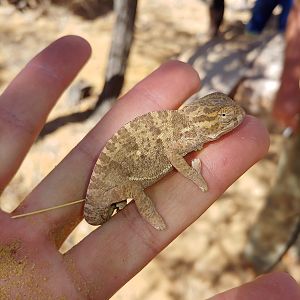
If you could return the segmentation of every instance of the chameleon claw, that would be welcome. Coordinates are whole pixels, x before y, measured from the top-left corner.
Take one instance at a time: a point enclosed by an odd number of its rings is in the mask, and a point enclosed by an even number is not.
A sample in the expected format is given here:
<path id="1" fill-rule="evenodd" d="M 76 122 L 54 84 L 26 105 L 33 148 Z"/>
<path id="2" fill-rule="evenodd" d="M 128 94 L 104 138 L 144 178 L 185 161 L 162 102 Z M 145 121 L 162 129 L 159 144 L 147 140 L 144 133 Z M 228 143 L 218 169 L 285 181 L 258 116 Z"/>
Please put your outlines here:
<path id="1" fill-rule="evenodd" d="M 162 221 L 162 217 L 161 220 L 157 220 L 157 222 L 151 222 L 151 223 L 147 220 L 149 224 L 157 230 L 162 231 L 166 229 L 167 227 L 167 226 L 163 220 Z"/>
<path id="2" fill-rule="evenodd" d="M 192 160 L 192 168 L 198 172 L 199 173 L 200 173 L 201 167 L 201 162 L 200 158 L 196 158 Z"/>
<path id="3" fill-rule="evenodd" d="M 200 185 L 199 187 L 202 192 L 207 192 L 208 191 L 208 187 L 206 181 L 204 185 L 203 183 L 201 187 Z"/>

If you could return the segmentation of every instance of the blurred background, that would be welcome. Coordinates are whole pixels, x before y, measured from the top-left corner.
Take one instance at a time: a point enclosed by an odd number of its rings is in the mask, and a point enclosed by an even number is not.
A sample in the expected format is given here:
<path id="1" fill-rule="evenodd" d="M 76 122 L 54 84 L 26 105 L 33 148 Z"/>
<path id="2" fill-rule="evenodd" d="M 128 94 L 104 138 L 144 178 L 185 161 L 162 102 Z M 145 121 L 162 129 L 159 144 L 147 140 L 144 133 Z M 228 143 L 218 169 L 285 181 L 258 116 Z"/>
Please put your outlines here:
<path id="1" fill-rule="evenodd" d="M 31 58 L 55 39 L 68 34 L 80 35 L 89 41 L 93 50 L 92 57 L 73 83 L 65 92 L 49 117 L 48 122 L 13 180 L 1 196 L 0 204 L 3 210 L 12 211 L 22 200 L 63 158 L 84 136 L 115 102 L 117 98 L 168 59 L 178 59 L 189 63 L 200 73 L 203 89 L 189 100 L 215 90 L 228 94 L 241 104 L 247 112 L 260 118 L 270 130 L 271 146 L 268 154 L 230 187 L 226 193 L 197 221 L 183 233 L 146 267 L 116 294 L 111 299 L 202 299 L 253 279 L 259 274 L 273 270 L 286 270 L 300 283 L 299 255 L 300 251 L 299 231 L 300 197 L 300 142 L 298 129 L 300 106 L 299 80 L 300 76 L 300 2 L 267 0 L 263 1 L 239 0 L 218 1 L 182 0 L 117 0 L 113 1 L 105 0 L 0 0 L 0 93 Z M 61 252 L 65 252 L 96 228 L 83 221 L 62 246 Z"/>

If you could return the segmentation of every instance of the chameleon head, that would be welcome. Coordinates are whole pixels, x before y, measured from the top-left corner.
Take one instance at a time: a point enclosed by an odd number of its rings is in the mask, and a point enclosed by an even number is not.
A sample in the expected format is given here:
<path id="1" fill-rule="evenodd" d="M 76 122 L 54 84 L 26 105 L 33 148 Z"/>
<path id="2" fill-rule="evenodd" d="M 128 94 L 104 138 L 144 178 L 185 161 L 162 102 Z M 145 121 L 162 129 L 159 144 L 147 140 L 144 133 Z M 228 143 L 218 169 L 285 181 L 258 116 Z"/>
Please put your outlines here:
<path id="1" fill-rule="evenodd" d="M 240 106 L 228 96 L 222 93 L 217 92 L 208 95 L 189 105 L 183 108 L 183 110 L 187 110 L 194 127 L 199 128 L 200 134 L 208 140 L 214 140 L 230 131 L 239 125 L 243 120 L 245 116 L 245 113 L 241 106 Z"/>

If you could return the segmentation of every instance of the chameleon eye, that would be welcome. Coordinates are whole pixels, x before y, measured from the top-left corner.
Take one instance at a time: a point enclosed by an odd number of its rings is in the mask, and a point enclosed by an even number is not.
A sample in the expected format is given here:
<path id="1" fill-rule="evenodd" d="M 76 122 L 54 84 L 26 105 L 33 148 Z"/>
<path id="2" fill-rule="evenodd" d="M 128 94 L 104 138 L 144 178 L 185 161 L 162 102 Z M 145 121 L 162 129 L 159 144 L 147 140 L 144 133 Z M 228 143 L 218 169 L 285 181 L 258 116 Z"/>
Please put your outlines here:
<path id="1" fill-rule="evenodd" d="M 232 112 L 223 110 L 219 112 L 219 119 L 221 123 L 225 123 L 228 124 L 226 123 L 230 120 L 231 114 L 231 113 Z"/>

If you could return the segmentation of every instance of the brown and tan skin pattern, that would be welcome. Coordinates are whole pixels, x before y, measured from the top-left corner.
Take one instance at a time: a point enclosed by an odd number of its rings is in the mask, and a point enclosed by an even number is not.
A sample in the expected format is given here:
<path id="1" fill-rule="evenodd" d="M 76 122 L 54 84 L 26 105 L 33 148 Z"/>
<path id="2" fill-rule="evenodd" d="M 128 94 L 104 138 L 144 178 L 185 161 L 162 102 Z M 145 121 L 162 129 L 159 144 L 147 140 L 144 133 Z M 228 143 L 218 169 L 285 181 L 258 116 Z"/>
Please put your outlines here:
<path id="1" fill-rule="evenodd" d="M 125 125 L 110 139 L 101 153 L 93 171 L 87 193 L 84 209 L 84 216 L 87 222 L 94 225 L 103 224 L 110 218 L 114 210 L 124 207 L 124 200 L 133 198 L 141 216 L 155 228 L 161 230 L 166 229 L 166 224 L 155 208 L 154 204 L 144 191 L 145 188 L 153 184 L 159 180 L 174 168 L 184 176 L 192 181 L 204 192 L 209 188 L 201 174 L 200 168 L 201 164 L 199 159 L 190 167 L 184 158 L 187 153 L 197 150 L 201 150 L 204 144 L 217 139 L 239 125 L 242 121 L 245 114 L 242 108 L 227 96 L 221 93 L 212 93 L 178 110 L 168 110 L 149 113 L 138 117 Z"/>

